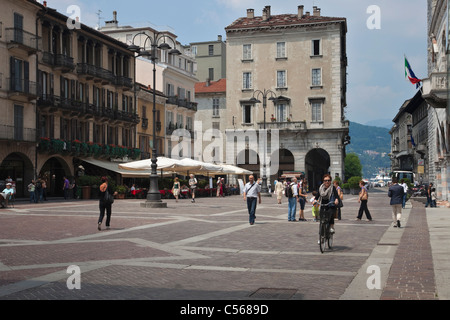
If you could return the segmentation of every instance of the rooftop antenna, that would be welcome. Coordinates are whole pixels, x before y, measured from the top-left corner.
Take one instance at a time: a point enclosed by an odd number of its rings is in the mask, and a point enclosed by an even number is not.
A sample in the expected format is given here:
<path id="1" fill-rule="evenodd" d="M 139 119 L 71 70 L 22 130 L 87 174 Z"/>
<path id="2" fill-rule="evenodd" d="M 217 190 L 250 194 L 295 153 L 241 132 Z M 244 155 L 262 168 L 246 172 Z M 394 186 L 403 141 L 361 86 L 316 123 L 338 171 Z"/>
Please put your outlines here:
<path id="1" fill-rule="evenodd" d="M 96 29 L 98 30 L 100 29 L 101 19 L 103 19 L 103 17 L 101 17 L 101 15 L 102 11 L 100 10 L 98 10 L 96 14 L 97 14 L 98 18 L 98 23 Z"/>

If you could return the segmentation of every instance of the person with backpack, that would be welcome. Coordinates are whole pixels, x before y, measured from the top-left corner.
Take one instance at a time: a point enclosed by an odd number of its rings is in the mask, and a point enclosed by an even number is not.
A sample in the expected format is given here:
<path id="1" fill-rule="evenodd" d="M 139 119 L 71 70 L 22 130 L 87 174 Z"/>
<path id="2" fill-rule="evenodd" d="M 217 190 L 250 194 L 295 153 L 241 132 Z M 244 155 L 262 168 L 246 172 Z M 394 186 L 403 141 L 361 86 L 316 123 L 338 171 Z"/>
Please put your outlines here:
<path id="1" fill-rule="evenodd" d="M 108 177 L 101 177 L 101 184 L 99 188 L 99 207 L 100 213 L 97 226 L 98 230 L 101 231 L 101 227 L 104 216 L 106 210 L 106 229 L 110 229 L 110 225 L 112 210 L 112 204 L 114 201 L 114 196 L 119 193 L 113 191 L 111 186 L 108 183 Z"/>
<path id="2" fill-rule="evenodd" d="M 294 177 L 292 180 L 286 187 L 285 195 L 288 197 L 288 221 L 296 221 L 295 217 L 296 215 L 296 206 L 298 199 L 298 189 L 297 178 Z"/>

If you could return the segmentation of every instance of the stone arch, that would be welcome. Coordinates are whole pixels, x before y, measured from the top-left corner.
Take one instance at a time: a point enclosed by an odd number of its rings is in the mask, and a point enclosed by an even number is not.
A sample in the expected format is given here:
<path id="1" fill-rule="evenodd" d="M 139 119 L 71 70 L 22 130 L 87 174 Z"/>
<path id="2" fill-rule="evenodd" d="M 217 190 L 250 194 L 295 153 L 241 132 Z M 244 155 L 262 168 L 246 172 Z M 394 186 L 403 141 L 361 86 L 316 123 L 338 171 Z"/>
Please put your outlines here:
<path id="1" fill-rule="evenodd" d="M 9 175 L 12 178 L 15 184 L 15 188 L 17 197 L 23 197 L 28 195 L 27 190 L 27 185 L 30 183 L 34 176 L 34 168 L 33 163 L 27 155 L 23 153 L 19 152 L 12 152 L 6 156 L 3 160 L 0 165 L 0 180 L 4 181 Z"/>
<path id="2" fill-rule="evenodd" d="M 270 180 L 272 182 L 279 179 L 280 176 L 286 171 L 295 171 L 295 158 L 293 154 L 290 150 L 283 148 L 274 151 L 271 156 L 271 161 L 270 166 L 272 170 L 272 164 L 274 169 L 278 168 L 278 170 L 274 172 L 271 172 Z M 272 162 L 275 158 L 278 162 L 278 166 L 276 163 L 272 163 Z M 277 159 L 276 154 L 277 151 L 278 153 L 278 159 Z"/>
<path id="3" fill-rule="evenodd" d="M 260 169 L 260 165 L 262 166 L 259 155 L 255 150 L 251 149 L 246 149 L 239 152 L 236 158 L 236 162 L 235 163 L 240 167 L 253 172 L 256 180 L 259 176 Z"/>
<path id="4" fill-rule="evenodd" d="M 66 176 L 70 181 L 73 177 L 73 174 L 71 168 L 64 158 L 56 156 L 51 156 L 45 161 L 40 170 L 38 175 L 46 179 L 47 185 L 47 195 L 54 196 L 63 196 L 63 177 Z"/>
<path id="5" fill-rule="evenodd" d="M 309 191 L 318 190 L 319 187 L 322 181 L 323 174 L 329 173 L 329 170 L 331 162 L 329 153 L 325 150 L 320 148 L 316 148 L 309 151 L 305 158 L 305 163 L 306 177 L 309 187 Z"/>

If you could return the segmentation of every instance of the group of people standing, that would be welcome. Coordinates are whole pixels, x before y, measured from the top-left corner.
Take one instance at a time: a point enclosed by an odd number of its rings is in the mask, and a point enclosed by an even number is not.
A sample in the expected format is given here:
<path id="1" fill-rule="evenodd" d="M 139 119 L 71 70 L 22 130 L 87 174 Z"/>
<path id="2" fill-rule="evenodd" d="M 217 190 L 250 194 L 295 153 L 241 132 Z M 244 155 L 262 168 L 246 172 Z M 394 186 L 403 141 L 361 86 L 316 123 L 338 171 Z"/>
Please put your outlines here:
<path id="1" fill-rule="evenodd" d="M 30 203 L 36 203 L 40 202 L 47 201 L 47 182 L 45 178 L 38 178 L 35 180 L 31 180 L 30 185 L 29 183 L 27 187 L 30 197 Z"/>

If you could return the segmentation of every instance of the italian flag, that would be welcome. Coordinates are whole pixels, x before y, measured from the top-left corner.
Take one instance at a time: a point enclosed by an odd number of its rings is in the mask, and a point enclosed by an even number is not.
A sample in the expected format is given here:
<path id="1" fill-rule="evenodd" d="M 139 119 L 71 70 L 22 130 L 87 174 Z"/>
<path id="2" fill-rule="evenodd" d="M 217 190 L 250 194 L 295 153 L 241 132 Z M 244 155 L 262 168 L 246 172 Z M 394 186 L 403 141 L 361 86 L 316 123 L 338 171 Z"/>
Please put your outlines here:
<path id="1" fill-rule="evenodd" d="M 408 61 L 406 57 L 405 58 L 405 78 L 409 79 L 409 81 L 413 84 L 414 84 L 418 85 L 422 80 L 417 78 L 412 70 Z"/>

